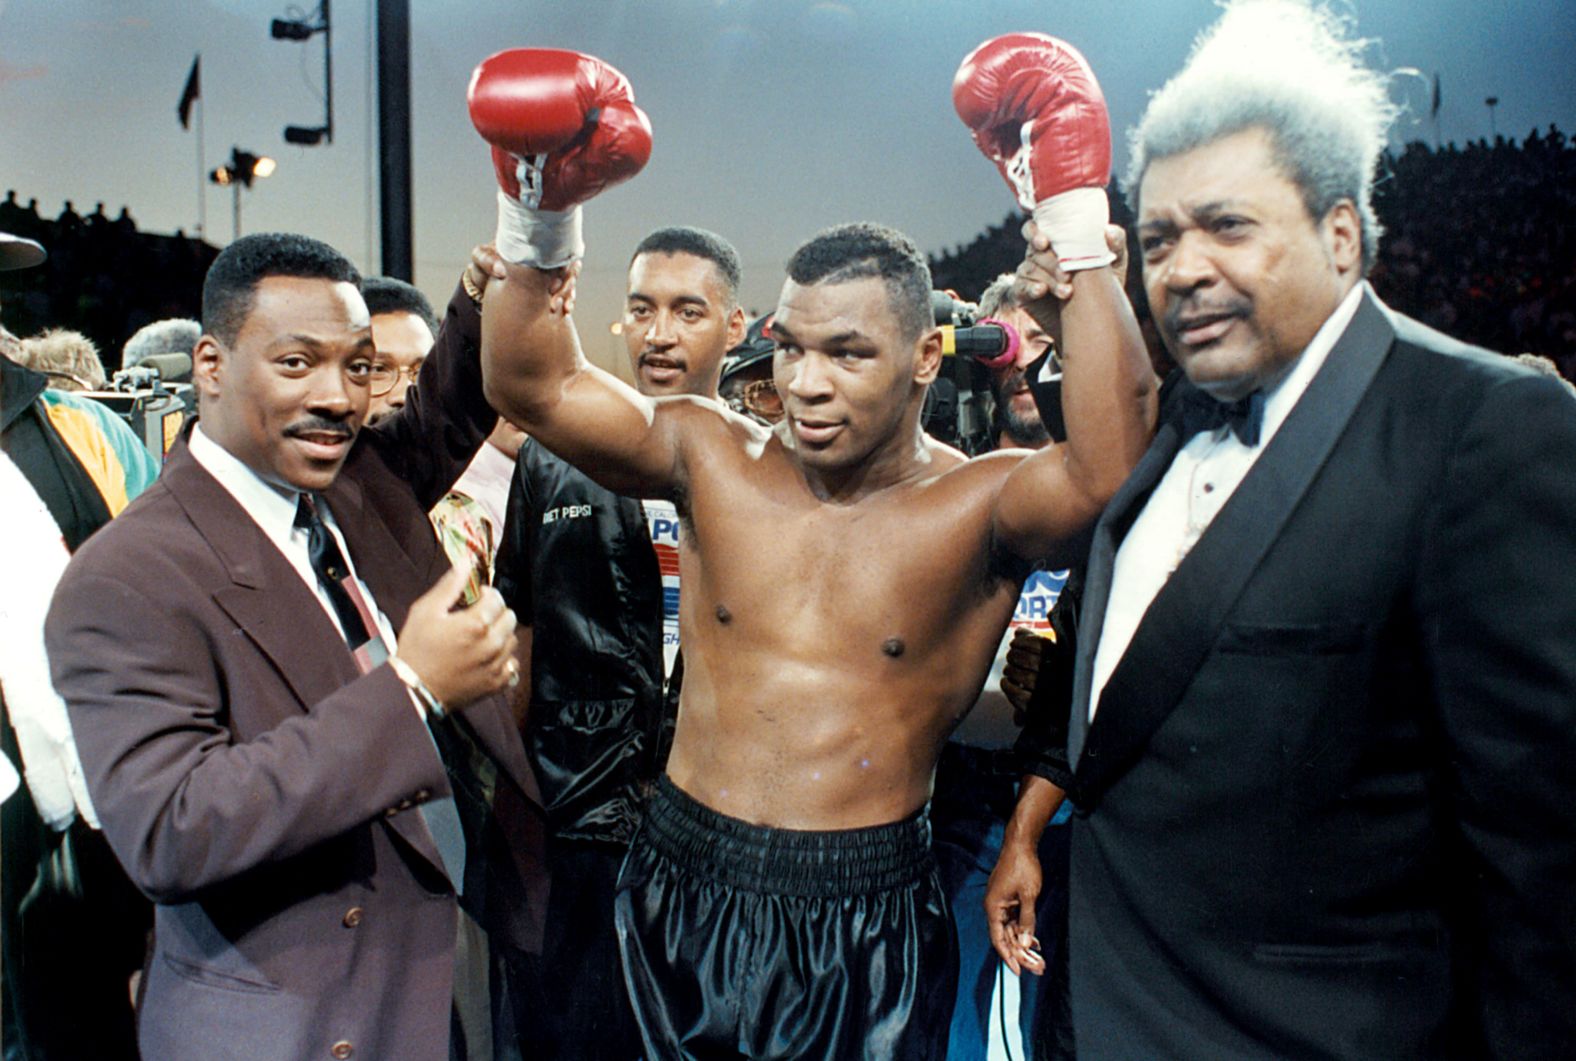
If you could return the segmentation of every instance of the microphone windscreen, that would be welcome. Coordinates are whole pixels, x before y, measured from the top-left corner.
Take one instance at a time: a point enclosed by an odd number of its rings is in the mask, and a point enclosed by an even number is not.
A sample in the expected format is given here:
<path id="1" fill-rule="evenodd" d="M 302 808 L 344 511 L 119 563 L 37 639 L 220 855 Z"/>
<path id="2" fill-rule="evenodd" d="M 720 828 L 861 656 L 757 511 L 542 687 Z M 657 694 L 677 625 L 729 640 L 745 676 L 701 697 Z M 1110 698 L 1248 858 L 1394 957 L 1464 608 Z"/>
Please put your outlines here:
<path id="1" fill-rule="evenodd" d="M 169 353 L 148 356 L 140 362 L 140 366 L 156 369 L 164 382 L 190 382 L 193 365 L 191 357 L 183 353 Z"/>

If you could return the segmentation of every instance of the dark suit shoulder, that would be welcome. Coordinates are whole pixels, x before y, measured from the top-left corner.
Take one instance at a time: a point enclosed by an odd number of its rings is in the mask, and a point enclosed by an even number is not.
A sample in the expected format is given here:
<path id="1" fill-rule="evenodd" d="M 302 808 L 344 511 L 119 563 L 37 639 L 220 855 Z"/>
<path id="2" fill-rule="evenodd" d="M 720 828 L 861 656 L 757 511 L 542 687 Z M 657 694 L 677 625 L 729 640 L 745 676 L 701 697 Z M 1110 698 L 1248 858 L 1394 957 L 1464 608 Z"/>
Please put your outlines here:
<path id="1" fill-rule="evenodd" d="M 1500 353 L 1456 339 L 1402 314 L 1389 310 L 1389 316 L 1395 331 L 1397 348 L 1405 356 L 1421 358 L 1428 371 L 1443 384 L 1458 383 L 1468 385 L 1486 386 L 1512 379 L 1538 378 L 1540 373 Z"/>
<path id="2" fill-rule="evenodd" d="M 1481 411 L 1504 408 L 1507 412 L 1529 402 L 1538 405 L 1571 397 L 1563 383 L 1501 354 L 1453 338 L 1401 314 L 1388 311 L 1395 331 L 1395 345 L 1378 381 L 1381 391 L 1401 409 L 1409 409 L 1432 421 L 1452 437 Z"/>
<path id="3" fill-rule="evenodd" d="M 463 473 L 498 419 L 484 396 L 480 358 L 480 313 L 458 284 L 429 354 L 422 364 L 417 384 L 408 392 L 404 406 L 391 415 L 363 429 L 356 448 L 365 457 L 374 454 L 412 491 L 423 512 L 437 502 Z M 354 451 L 347 467 L 358 461 Z"/>

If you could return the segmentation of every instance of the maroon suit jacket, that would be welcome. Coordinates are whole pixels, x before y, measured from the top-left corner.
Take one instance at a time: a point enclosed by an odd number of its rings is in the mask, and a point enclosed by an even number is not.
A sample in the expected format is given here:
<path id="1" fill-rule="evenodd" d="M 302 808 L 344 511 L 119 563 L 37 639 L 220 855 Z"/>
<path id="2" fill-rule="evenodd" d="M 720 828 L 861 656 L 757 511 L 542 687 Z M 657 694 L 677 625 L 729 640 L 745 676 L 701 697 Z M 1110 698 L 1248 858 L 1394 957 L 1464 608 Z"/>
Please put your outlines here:
<path id="1" fill-rule="evenodd" d="M 417 804 L 450 793 L 448 776 L 403 685 L 386 664 L 363 676 L 315 595 L 227 491 L 198 464 L 182 441 L 171 454 L 158 482 L 76 554 L 57 591 L 46 630 L 56 683 L 67 703 L 89 786 L 108 840 L 133 879 L 156 903 L 156 926 L 139 1025 L 139 1046 L 148 1058 L 290 1058 L 349 1056 L 423 1059 L 446 1060 L 457 903 Z M 359 573 L 397 631 L 412 603 L 448 566 L 425 513 L 462 471 L 494 422 L 481 390 L 476 309 L 460 292 L 404 411 L 362 434 L 327 497 Z M 545 905 L 540 846 L 544 830 L 536 784 L 502 696 L 469 706 L 463 717 L 499 768 L 495 807 L 513 842 L 486 869 L 516 901 L 489 903 L 495 943 L 534 950 Z"/>

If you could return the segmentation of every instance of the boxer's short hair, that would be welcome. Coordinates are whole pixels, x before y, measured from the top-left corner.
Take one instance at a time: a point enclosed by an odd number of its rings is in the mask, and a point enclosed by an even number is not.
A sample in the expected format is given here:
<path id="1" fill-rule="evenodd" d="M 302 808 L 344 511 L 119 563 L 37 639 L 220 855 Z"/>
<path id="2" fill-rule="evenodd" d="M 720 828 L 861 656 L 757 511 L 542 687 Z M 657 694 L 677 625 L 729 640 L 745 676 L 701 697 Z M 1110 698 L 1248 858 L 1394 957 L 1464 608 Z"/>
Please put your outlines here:
<path id="1" fill-rule="evenodd" d="M 890 301 L 905 340 L 913 341 L 936 324 L 930 302 L 932 279 L 926 260 L 910 239 L 892 228 L 871 223 L 853 223 L 824 230 L 796 249 L 787 266 L 788 277 L 796 284 L 840 283 L 868 277 L 881 278 L 888 290 Z"/>
<path id="2" fill-rule="evenodd" d="M 1136 213 L 1143 175 L 1152 160 L 1181 154 L 1239 132 L 1261 127 L 1268 133 L 1283 174 L 1297 186 L 1311 218 L 1321 219 L 1342 199 L 1353 202 L 1361 222 L 1364 272 L 1374 263 L 1382 230 L 1371 204 L 1371 187 L 1389 127 L 1400 109 L 1388 98 L 1388 76 L 1368 67 L 1362 58 L 1374 42 L 1353 36 L 1351 22 L 1303 0 L 1235 0 L 1216 23 L 1199 36 L 1183 69 L 1153 96 L 1138 126 L 1130 134 L 1131 160 L 1124 184 Z"/>
<path id="3" fill-rule="evenodd" d="M 294 233 L 260 233 L 246 236 L 232 242 L 216 257 L 205 278 L 202 295 L 202 329 L 227 345 L 233 344 L 253 306 L 256 288 L 261 281 L 270 277 L 288 277 L 346 282 L 360 287 L 361 277 L 357 269 L 344 255 L 321 241 Z"/>
<path id="4" fill-rule="evenodd" d="M 658 229 L 647 235 L 636 248 L 630 259 L 630 265 L 641 255 L 650 253 L 673 254 L 687 254 L 712 262 L 723 280 L 729 303 L 723 309 L 730 310 L 738 304 L 739 290 L 742 279 L 742 268 L 737 252 L 731 243 L 714 232 L 690 226 L 672 226 Z"/>

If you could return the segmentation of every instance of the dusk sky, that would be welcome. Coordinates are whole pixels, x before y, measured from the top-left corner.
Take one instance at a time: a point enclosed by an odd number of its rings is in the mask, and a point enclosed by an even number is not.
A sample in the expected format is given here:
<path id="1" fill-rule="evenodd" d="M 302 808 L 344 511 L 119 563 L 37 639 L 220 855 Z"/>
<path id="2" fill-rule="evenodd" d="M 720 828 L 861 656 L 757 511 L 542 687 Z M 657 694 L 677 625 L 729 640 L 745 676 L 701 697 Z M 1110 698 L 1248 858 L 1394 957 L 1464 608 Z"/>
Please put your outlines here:
<path id="1" fill-rule="evenodd" d="M 474 64 L 493 51 L 512 46 L 561 46 L 597 54 L 626 73 L 655 130 L 655 150 L 644 173 L 587 206 L 588 252 L 577 317 L 590 350 L 603 355 L 615 348 L 606 328 L 619 312 L 625 263 L 635 242 L 652 227 L 686 222 L 714 229 L 734 241 L 745 264 L 745 302 L 761 311 L 774 305 L 784 262 L 797 244 L 827 224 L 872 219 L 899 227 L 931 254 L 965 242 L 1012 209 L 1011 195 L 975 149 L 950 104 L 950 81 L 961 58 L 983 39 L 1027 28 L 1061 36 L 1083 50 L 1105 89 L 1123 165 L 1125 131 L 1136 121 L 1147 95 L 1178 69 L 1194 36 L 1216 13 L 1208 0 L 411 0 L 416 281 L 436 301 L 446 299 L 470 247 L 493 232 L 493 182 L 487 156 L 465 113 L 465 87 Z M 0 184 L 54 216 L 67 198 L 84 214 L 101 200 L 113 216 L 125 204 L 143 230 L 195 232 L 198 220 L 198 132 L 181 130 L 174 110 L 194 53 L 203 54 L 203 173 L 226 159 L 233 144 L 278 159 L 278 171 L 244 196 L 243 230 L 293 229 L 326 239 L 370 272 L 379 271 L 376 152 L 371 109 L 371 0 L 334 2 L 334 144 L 304 149 L 282 143 L 283 126 L 321 123 L 322 45 L 270 41 L 270 19 L 302 16 L 301 7 L 258 0 L 0 0 Z M 1518 138 L 1551 122 L 1576 132 L 1576 3 L 1560 0 L 1361 0 L 1349 5 L 1362 35 L 1381 39 L 1381 66 L 1422 70 L 1424 78 L 1398 78 L 1394 92 L 1411 107 L 1397 139 L 1434 139 L 1427 78 L 1442 75 L 1441 138 L 1458 141 L 1489 134 L 1488 96 L 1498 96 L 1497 128 Z M 207 186 L 207 238 L 221 245 L 231 239 L 230 192 Z"/>

